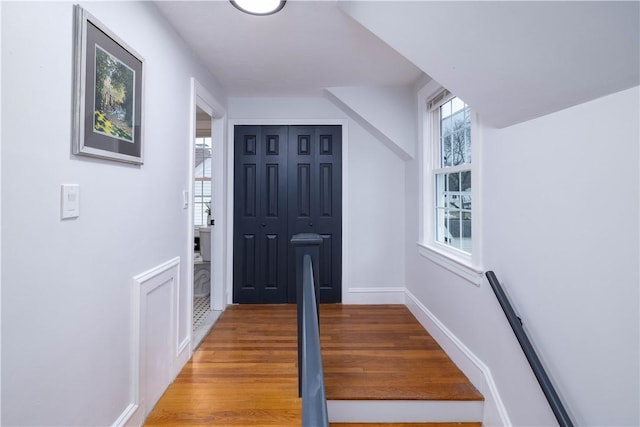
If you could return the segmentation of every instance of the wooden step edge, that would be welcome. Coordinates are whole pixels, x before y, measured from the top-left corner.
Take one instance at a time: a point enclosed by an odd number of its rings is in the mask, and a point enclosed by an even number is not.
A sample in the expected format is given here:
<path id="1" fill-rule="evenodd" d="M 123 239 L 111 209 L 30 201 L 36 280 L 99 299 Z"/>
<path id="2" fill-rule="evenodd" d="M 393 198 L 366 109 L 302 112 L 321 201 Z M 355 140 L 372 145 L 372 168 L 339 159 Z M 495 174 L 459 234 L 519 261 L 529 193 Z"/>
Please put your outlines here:
<path id="1" fill-rule="evenodd" d="M 478 396 L 450 397 L 446 396 L 446 397 L 437 396 L 433 397 L 429 396 L 409 397 L 388 396 L 352 397 L 327 397 L 327 400 L 336 401 L 372 401 L 385 402 L 404 401 L 419 402 L 423 401 L 428 402 L 484 402 L 484 396 L 480 395 Z"/>

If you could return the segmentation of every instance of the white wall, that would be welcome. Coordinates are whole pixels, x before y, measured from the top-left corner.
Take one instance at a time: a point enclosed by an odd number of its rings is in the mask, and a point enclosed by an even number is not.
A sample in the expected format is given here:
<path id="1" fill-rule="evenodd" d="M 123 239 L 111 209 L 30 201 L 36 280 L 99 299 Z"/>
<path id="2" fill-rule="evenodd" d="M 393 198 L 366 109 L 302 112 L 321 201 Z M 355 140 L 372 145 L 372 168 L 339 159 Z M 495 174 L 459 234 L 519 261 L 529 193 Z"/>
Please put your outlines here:
<path id="1" fill-rule="evenodd" d="M 640 425 L 638 402 L 638 304 L 638 173 L 639 115 L 638 88 L 599 98 L 638 85 L 638 3 L 618 2 L 477 2 L 473 4 L 450 2 L 338 2 L 342 10 L 469 104 L 484 121 L 506 129 L 485 131 L 483 153 L 483 262 L 485 269 L 495 270 L 510 294 L 578 425 Z M 478 288 L 420 256 L 414 242 L 419 239 L 419 161 L 408 161 L 406 166 L 407 262 L 407 289 L 434 315 L 490 368 L 514 425 L 544 425 L 556 423 L 486 281 Z M 463 24 L 453 37 L 441 38 L 453 20 Z"/>
<path id="2" fill-rule="evenodd" d="M 359 118 L 358 122 L 366 128 L 371 127 L 381 136 L 380 140 L 388 145 L 391 150 L 404 160 L 409 160 L 415 156 L 416 148 L 416 125 L 413 112 L 415 107 L 413 88 L 409 86 L 359 87 L 336 87 L 327 89 L 329 96 L 335 98 L 335 102 L 343 104 L 349 109 L 351 118 L 355 114 Z"/>
<path id="3" fill-rule="evenodd" d="M 575 409 L 576 420 L 579 425 L 638 425 L 639 379 L 639 261 L 639 165 L 638 156 L 640 112 L 637 87 L 562 112 L 501 131 L 486 146 L 486 267 L 496 270 L 507 287 L 533 339 L 566 397 L 569 408 Z"/>
<path id="4" fill-rule="evenodd" d="M 449 1 L 360 1 L 340 0 L 338 4 L 342 11 L 362 25 L 442 85 L 460 97 L 483 116 L 483 120 L 498 127 L 509 126 L 637 85 L 640 78 L 640 51 L 637 46 L 640 35 L 640 6 L 638 2 L 612 1 L 563 2 L 559 1 L 477 1 L 471 2 Z M 527 100 L 516 104 L 508 103 L 510 99 Z M 456 32 L 451 31 L 451 22 L 456 22 Z"/>
<path id="5" fill-rule="evenodd" d="M 508 128 L 485 132 L 483 156 L 484 213 L 484 268 L 494 270 L 505 287 L 560 394 L 577 425 L 638 425 L 639 377 L 639 226 L 639 100 L 638 87 Z M 487 282 L 477 288 L 418 255 L 414 243 L 418 234 L 417 199 L 418 165 L 412 161 L 407 168 L 407 288 L 489 367 L 514 425 L 551 425 L 555 421 Z"/>
<path id="6" fill-rule="evenodd" d="M 2 240 L 0 237 L 0 320 L 2 317 L 2 271 Z M 2 358 L 1 321 L 0 323 L 0 395 L 1 393 L 2 363 Z M 0 145 L 0 189 L 2 185 L 2 151 Z M 0 196 L 0 231 L 2 228 L 2 199 Z M 2 418 L 2 400 L 0 397 L 0 425 Z M 0 81 L 2 77 L 2 72 L 1 68 L 2 58 L 0 54 Z M 0 22 L 2 22 L 2 5 L 0 1 Z M 1 134 L 2 125 L 2 121 L 0 118 L 0 134 Z M 0 83 L 0 98 L 2 93 L 2 84 Z M 2 41 L 2 33 L 0 30 L 0 44 Z M 0 102 L 0 117 L 1 117 L 2 104 Z"/>
<path id="7" fill-rule="evenodd" d="M 404 247 L 404 162 L 379 141 L 328 101 L 322 98 L 230 98 L 228 109 L 229 121 L 240 124 L 249 120 L 262 120 L 298 124 L 308 119 L 318 123 L 325 119 L 345 120 L 348 126 L 347 153 L 348 170 L 343 179 L 343 190 L 348 192 L 347 206 L 342 208 L 347 217 L 347 223 L 342 236 L 348 243 L 347 253 L 342 256 L 347 262 L 344 267 L 347 274 L 343 279 L 343 293 L 346 302 L 364 302 L 368 297 L 376 298 L 375 293 L 382 288 L 398 288 L 403 286 L 405 280 Z"/>
<path id="8" fill-rule="evenodd" d="M 72 34 L 73 4 L 60 2 L 2 2 L 2 221 L 2 390 L 2 425 L 111 425 L 131 402 L 131 285 L 132 277 L 177 256 L 186 260 L 188 216 L 182 205 L 182 190 L 189 186 L 190 77 L 194 77 L 220 100 L 226 99 L 218 84 L 194 58 L 150 2 L 87 2 L 83 6 L 145 58 L 145 164 L 141 167 L 71 156 Z M 80 218 L 60 221 L 60 187 L 62 183 L 80 183 Z M 180 274 L 180 313 L 187 309 L 185 280 L 186 270 L 184 264 Z M 180 316 L 179 332 L 184 336 L 189 327 L 185 316 Z"/>

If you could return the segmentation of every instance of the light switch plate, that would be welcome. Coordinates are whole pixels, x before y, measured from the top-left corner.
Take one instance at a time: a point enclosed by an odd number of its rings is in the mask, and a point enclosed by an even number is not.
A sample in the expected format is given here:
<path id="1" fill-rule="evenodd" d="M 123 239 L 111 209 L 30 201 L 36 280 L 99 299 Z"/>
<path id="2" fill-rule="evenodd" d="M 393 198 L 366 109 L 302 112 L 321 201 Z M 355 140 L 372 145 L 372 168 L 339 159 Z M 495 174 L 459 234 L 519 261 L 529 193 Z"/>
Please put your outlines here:
<path id="1" fill-rule="evenodd" d="M 79 184 L 62 184 L 61 189 L 61 219 L 67 219 L 79 217 Z"/>

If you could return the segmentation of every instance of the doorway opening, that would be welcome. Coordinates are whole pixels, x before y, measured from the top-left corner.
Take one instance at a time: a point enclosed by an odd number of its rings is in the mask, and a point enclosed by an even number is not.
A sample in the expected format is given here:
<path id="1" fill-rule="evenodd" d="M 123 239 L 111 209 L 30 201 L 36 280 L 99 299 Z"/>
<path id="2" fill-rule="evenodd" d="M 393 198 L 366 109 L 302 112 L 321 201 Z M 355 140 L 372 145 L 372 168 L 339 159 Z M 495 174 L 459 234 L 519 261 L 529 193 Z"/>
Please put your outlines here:
<path id="1" fill-rule="evenodd" d="M 192 94 L 191 127 L 189 147 L 189 191 L 185 193 L 185 206 L 189 208 L 187 249 L 187 279 L 180 295 L 184 295 L 185 317 L 191 345 L 191 354 L 207 334 L 226 306 L 227 302 L 227 293 L 224 285 L 227 257 L 223 249 L 227 240 L 224 231 L 226 224 L 226 169 L 225 158 L 227 151 L 225 146 L 226 136 L 226 109 L 196 79 L 192 78 Z"/>
<path id="2" fill-rule="evenodd" d="M 213 311 L 211 298 L 212 292 L 212 250 L 211 234 L 212 218 L 212 174 L 213 170 L 212 159 L 213 142 L 212 127 L 213 117 L 201 108 L 196 105 L 196 120 L 195 139 L 193 143 L 193 193 L 192 201 L 194 246 L 193 251 L 193 293 L 192 328 L 194 347 L 198 345 L 209 331 L 217 319 L 219 312 Z"/>

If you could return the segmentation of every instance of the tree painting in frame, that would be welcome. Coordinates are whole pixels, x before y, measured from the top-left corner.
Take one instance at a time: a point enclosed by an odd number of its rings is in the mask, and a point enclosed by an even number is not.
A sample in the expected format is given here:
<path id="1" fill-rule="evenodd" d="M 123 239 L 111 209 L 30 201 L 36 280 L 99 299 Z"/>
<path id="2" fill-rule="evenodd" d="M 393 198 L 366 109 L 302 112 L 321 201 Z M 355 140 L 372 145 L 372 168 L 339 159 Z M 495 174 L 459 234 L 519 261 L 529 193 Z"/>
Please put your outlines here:
<path id="1" fill-rule="evenodd" d="M 75 52 L 73 144 L 73 154 L 83 155 L 137 164 L 143 164 L 143 136 L 142 121 L 143 69 L 144 61 L 140 56 L 84 9 L 74 5 L 75 19 L 74 48 Z"/>

